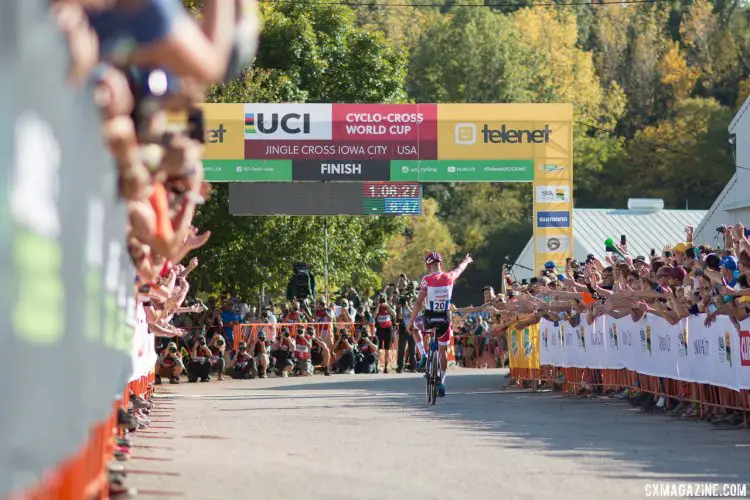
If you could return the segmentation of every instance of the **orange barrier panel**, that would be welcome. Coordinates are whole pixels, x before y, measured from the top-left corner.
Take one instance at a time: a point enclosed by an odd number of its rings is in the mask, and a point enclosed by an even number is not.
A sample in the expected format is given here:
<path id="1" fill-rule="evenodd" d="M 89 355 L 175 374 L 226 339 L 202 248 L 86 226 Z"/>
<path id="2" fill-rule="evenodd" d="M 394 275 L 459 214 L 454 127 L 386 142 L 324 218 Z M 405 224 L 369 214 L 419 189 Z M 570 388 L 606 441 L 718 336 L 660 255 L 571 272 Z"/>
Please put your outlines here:
<path id="1" fill-rule="evenodd" d="M 606 369 L 596 370 L 542 366 L 540 380 L 547 382 L 556 382 L 559 374 L 565 375 L 565 382 L 562 388 L 567 392 L 575 393 L 582 389 L 584 384 L 601 387 L 607 390 L 612 389 L 623 389 L 627 388 L 634 394 L 639 391 L 709 407 L 746 412 L 750 412 L 750 390 L 737 391 L 721 387 L 645 375 L 625 369 Z M 510 375 L 521 380 L 536 380 L 536 375 L 515 368 Z M 594 371 L 600 372 L 601 376 L 599 380 L 591 379 L 589 373 Z"/>
<path id="2" fill-rule="evenodd" d="M 152 389 L 148 385 L 153 382 L 154 377 L 152 373 L 128 384 L 121 399 L 114 403 L 114 410 L 109 417 L 92 428 L 88 439 L 77 453 L 67 459 L 59 466 L 45 474 L 39 484 L 23 493 L 11 494 L 9 499 L 50 500 L 79 500 L 88 498 L 109 499 L 107 465 L 113 458 L 115 445 L 114 440 L 118 407 L 127 408 L 130 391 L 141 397 L 147 397 Z"/>

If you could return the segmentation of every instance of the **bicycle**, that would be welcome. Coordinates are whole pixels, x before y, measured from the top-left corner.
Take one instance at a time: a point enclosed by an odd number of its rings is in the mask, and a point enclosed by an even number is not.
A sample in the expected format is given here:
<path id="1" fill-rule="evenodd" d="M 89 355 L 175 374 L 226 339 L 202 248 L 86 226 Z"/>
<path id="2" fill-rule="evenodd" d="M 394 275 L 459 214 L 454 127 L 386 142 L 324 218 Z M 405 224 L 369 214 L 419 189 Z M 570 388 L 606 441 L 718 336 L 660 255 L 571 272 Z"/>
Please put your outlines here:
<path id="1" fill-rule="evenodd" d="M 442 376 L 442 370 L 440 360 L 440 355 L 437 341 L 431 339 L 429 345 L 430 349 L 425 370 L 425 377 L 427 381 L 427 400 L 428 404 L 434 405 L 437 399 Z"/>

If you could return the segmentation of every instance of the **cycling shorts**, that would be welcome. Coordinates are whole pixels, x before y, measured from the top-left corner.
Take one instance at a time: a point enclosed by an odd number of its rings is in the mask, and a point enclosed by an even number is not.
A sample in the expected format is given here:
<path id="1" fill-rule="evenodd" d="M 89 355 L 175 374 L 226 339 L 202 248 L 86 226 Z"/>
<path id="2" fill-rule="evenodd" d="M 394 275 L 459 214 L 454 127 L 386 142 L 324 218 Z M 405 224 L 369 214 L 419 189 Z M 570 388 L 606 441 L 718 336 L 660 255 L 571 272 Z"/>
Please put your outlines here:
<path id="1" fill-rule="evenodd" d="M 445 346 L 449 345 L 452 336 L 451 317 L 449 312 L 438 312 L 424 311 L 422 314 L 423 331 L 428 332 L 434 332 L 440 346 Z"/>

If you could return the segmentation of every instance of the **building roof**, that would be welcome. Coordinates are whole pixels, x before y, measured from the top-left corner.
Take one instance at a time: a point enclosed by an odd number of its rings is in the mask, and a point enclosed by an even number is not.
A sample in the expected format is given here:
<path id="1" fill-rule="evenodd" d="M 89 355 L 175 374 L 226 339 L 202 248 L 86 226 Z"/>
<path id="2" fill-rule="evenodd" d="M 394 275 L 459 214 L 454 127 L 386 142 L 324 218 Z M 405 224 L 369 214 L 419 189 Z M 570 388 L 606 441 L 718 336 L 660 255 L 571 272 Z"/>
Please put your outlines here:
<path id="1" fill-rule="evenodd" d="M 727 206 L 731 204 L 727 201 L 738 183 L 738 176 L 736 172 L 735 173 L 719 194 L 714 202 L 707 212 L 707 214 L 696 228 L 695 233 L 695 239 L 700 243 L 705 241 L 710 234 L 715 234 L 715 228 L 726 222 L 728 218 L 726 214 Z"/>
<path id="2" fill-rule="evenodd" d="M 662 210 L 600 209 L 585 209 L 573 208 L 573 258 L 583 261 L 589 253 L 603 261 L 606 255 L 604 242 L 608 237 L 619 243 L 620 235 L 625 234 L 627 239 L 629 253 L 633 256 L 643 255 L 648 258 L 652 247 L 659 254 L 666 244 L 674 245 L 685 240 L 685 227 L 691 225 L 697 228 L 707 213 L 707 210 Z M 516 260 L 518 266 L 514 266 L 513 273 L 517 278 L 530 278 L 533 273 L 523 267 L 534 268 L 533 237 L 526 245 Z"/>
<path id="3" fill-rule="evenodd" d="M 642 255 L 648 257 L 653 247 L 659 254 L 666 244 L 674 245 L 685 240 L 685 227 L 689 225 L 697 227 L 706 214 L 707 210 L 663 210 L 651 211 L 620 209 L 616 210 L 606 209 L 573 209 L 574 238 L 574 251 L 576 256 L 592 253 L 601 259 L 605 256 L 604 239 L 611 238 L 619 243 L 621 233 L 626 235 L 630 255 L 635 256 Z"/>
<path id="4" fill-rule="evenodd" d="M 734 133 L 742 117 L 750 108 L 750 96 L 748 96 L 740 107 L 733 119 L 730 123 L 728 129 L 730 133 Z"/>

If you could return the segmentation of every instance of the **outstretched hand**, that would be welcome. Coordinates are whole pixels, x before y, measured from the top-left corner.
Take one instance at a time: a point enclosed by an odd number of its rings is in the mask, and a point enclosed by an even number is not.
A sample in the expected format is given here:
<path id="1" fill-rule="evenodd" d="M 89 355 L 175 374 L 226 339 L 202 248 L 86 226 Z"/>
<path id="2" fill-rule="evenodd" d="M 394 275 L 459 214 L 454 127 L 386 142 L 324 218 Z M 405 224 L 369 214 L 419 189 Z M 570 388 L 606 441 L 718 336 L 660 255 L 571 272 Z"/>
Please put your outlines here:
<path id="1" fill-rule="evenodd" d="M 211 231 L 207 231 L 201 234 L 198 234 L 198 229 L 192 228 L 186 240 L 186 245 L 192 249 L 197 249 L 203 246 L 207 242 L 211 235 Z"/>
<path id="2" fill-rule="evenodd" d="M 470 255 L 471 254 L 468 254 L 464 257 L 463 261 L 468 265 L 474 262 L 473 259 Z"/>

